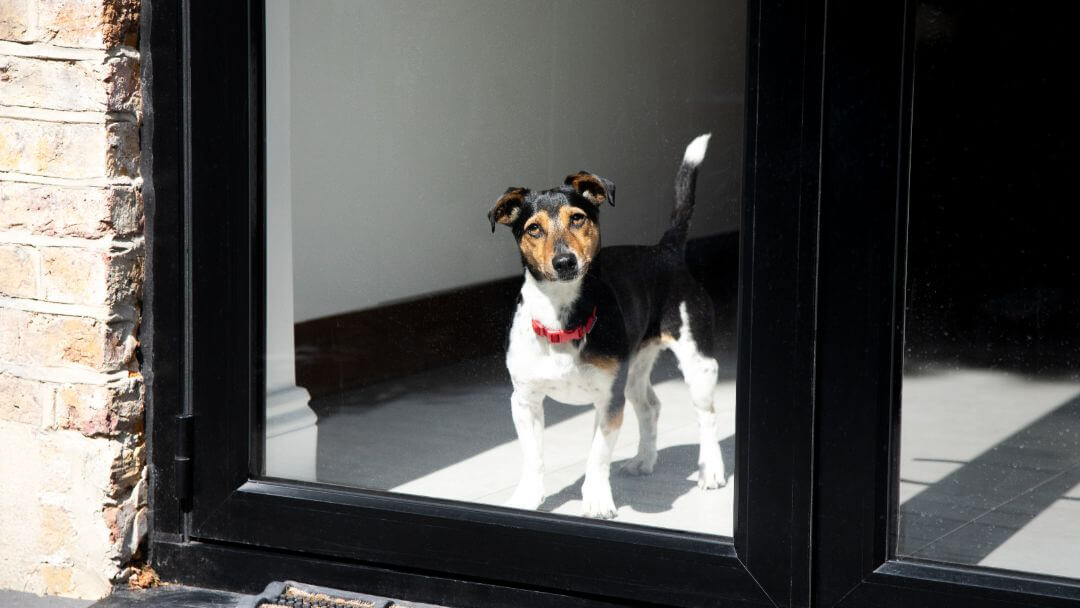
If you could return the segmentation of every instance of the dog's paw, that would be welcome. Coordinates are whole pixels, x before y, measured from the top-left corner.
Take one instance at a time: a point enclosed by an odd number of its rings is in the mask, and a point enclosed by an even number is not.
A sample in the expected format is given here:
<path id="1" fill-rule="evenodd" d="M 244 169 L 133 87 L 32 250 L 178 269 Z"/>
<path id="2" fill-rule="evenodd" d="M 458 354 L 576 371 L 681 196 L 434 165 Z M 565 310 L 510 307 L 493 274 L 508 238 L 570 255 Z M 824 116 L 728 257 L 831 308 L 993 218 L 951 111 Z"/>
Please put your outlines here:
<path id="1" fill-rule="evenodd" d="M 609 484 L 606 479 L 603 483 L 585 483 L 582 488 L 583 508 L 583 517 L 603 519 L 613 519 L 617 514 Z"/>
<path id="2" fill-rule="evenodd" d="M 538 508 L 544 499 L 545 495 L 543 484 L 535 481 L 527 481 L 523 480 L 518 485 L 514 493 L 506 503 L 504 503 L 507 507 L 530 510 L 534 510 Z"/>
<path id="3" fill-rule="evenodd" d="M 657 455 L 654 451 L 653 453 L 644 455 L 640 454 L 629 460 L 621 466 L 621 470 L 624 474 L 633 475 L 647 475 L 653 472 L 657 459 Z"/>
<path id="4" fill-rule="evenodd" d="M 726 486 L 726 476 L 723 464 L 715 465 L 710 465 L 706 463 L 699 463 L 698 483 L 698 487 L 704 490 L 708 490 L 720 488 Z"/>

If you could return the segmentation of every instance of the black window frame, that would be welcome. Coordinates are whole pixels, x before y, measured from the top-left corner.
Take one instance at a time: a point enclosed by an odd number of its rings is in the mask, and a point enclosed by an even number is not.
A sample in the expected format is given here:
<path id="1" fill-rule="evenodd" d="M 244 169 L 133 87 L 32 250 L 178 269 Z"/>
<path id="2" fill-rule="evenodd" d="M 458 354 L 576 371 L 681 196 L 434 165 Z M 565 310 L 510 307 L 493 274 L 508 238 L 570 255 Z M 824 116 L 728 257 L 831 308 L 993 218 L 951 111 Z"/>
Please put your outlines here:
<path id="1" fill-rule="evenodd" d="M 669 605 L 900 606 L 1062 606 L 1080 601 L 1080 587 L 1071 582 L 976 568 L 895 560 L 899 373 L 902 344 L 907 170 L 913 73 L 912 2 L 861 3 L 850 0 L 748 1 L 744 202 L 740 248 L 735 526 L 733 545 L 711 537 L 397 495 L 254 478 L 259 452 L 262 370 L 256 365 L 262 342 L 262 201 L 261 3 L 206 4 L 144 0 L 141 39 L 144 85 L 143 166 L 148 256 L 142 344 L 149 397 L 147 412 L 151 471 L 151 561 L 167 579 L 254 592 L 269 580 L 293 579 L 452 605 L 607 605 L 631 602 Z"/>
<path id="2" fill-rule="evenodd" d="M 255 478 L 260 448 L 249 436 L 259 433 L 262 377 L 256 362 L 262 340 L 261 265 L 262 201 L 262 10 L 259 2 L 210 6 L 151 2 L 143 16 L 149 108 L 144 139 L 150 144 L 148 218 L 152 272 L 148 279 L 148 323 L 154 335 L 145 346 L 154 370 L 149 376 L 154 469 L 152 557 L 162 574 L 190 581 L 251 589 L 272 577 L 271 562 L 287 569 L 280 576 L 351 586 L 366 578 L 372 591 L 392 592 L 396 585 L 410 585 L 409 597 L 441 601 L 486 597 L 484 593 L 529 593 L 536 602 L 552 596 L 694 605 L 722 600 L 731 605 L 805 604 L 809 589 L 809 464 L 812 367 L 799 353 L 812 349 L 813 266 L 803 247 L 813 239 L 816 200 L 799 173 L 780 180 L 756 170 L 748 171 L 747 196 L 745 234 L 778 234 L 758 258 L 746 253 L 755 247 L 753 237 L 742 241 L 740 308 L 768 321 L 757 325 L 744 313 L 739 328 L 740 343 L 755 345 L 739 354 L 738 428 L 736 509 L 738 513 L 733 545 L 706 535 L 628 527 L 617 524 L 414 497 Z M 766 134 L 772 141 L 750 134 L 747 146 L 805 160 L 815 154 L 801 136 L 803 84 L 780 79 L 791 97 L 751 109 L 787 126 Z M 807 14 L 779 14 L 777 37 L 797 42 Z M 243 554 L 262 576 L 250 579 L 251 570 L 222 568 L 223 555 Z M 448 580 L 471 581 L 450 599 L 438 592 Z M 781 53 L 758 56 L 751 47 L 750 63 L 781 64 Z M 748 386 L 760 386 L 753 407 L 758 424 L 747 418 Z M 768 297 L 755 296 L 754 284 L 768 286 Z M 749 461 L 771 474 L 750 475 Z M 785 51 L 805 52 L 801 41 Z"/>
<path id="3" fill-rule="evenodd" d="M 1054 607 L 1080 605 L 1080 580 L 983 567 L 897 558 L 899 463 L 908 219 L 911 143 L 917 62 L 915 28 L 917 0 L 881 4 L 834 0 L 828 3 L 822 98 L 827 100 L 822 116 L 821 238 L 819 242 L 817 411 L 815 431 L 814 605 L 863 607 Z"/>

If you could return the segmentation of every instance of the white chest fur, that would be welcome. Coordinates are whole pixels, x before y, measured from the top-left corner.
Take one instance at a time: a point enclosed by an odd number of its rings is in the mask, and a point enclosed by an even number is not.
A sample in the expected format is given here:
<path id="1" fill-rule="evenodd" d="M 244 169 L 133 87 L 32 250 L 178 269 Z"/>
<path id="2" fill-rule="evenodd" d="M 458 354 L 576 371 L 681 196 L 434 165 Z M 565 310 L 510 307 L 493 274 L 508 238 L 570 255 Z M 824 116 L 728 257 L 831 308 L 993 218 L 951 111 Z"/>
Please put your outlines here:
<path id="1" fill-rule="evenodd" d="M 586 363 L 581 356 L 581 344 L 568 343 L 552 344 L 545 338 L 538 337 L 531 326 L 534 319 L 552 329 L 565 329 L 566 316 L 579 295 L 580 281 L 560 283 L 538 282 L 527 272 L 521 294 L 522 298 L 512 322 L 506 362 L 516 390 L 545 395 L 563 403 L 578 405 L 589 405 L 607 397 L 612 383 L 612 377 L 606 372 Z"/>

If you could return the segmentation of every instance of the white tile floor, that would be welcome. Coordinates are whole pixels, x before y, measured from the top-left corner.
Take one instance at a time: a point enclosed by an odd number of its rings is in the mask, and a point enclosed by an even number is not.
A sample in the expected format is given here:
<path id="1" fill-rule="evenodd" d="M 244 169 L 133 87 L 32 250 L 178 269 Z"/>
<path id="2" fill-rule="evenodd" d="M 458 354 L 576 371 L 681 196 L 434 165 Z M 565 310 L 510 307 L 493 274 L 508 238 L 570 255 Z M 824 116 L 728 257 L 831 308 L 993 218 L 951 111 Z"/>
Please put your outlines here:
<path id="1" fill-rule="evenodd" d="M 954 369 L 909 374 L 904 383 L 900 495 L 902 516 L 900 554 L 919 558 L 1080 578 L 1080 381 L 1028 377 L 1002 372 Z M 392 382 L 317 402 L 320 419 L 319 474 L 322 481 L 489 504 L 502 504 L 516 484 L 521 457 L 508 410 L 510 387 L 498 359 L 465 363 L 396 383 Z M 683 384 L 670 360 L 662 360 L 653 378 L 662 404 L 659 439 L 660 459 L 653 475 L 644 478 L 613 474 L 613 492 L 619 511 L 617 522 L 731 536 L 734 479 L 723 489 L 703 493 L 695 486 L 696 422 Z M 548 498 L 540 509 L 569 515 L 580 513 L 580 488 L 593 418 L 591 409 L 548 402 L 545 441 Z M 716 395 L 722 421 L 720 439 L 729 474 L 734 470 L 734 367 L 729 361 Z M 628 412 L 616 449 L 616 459 L 626 459 L 636 452 L 637 423 Z"/>
<path id="2" fill-rule="evenodd" d="M 900 489 L 902 531 L 899 553 L 919 558 L 1080 578 L 1080 381 L 1040 378 L 986 370 L 951 369 L 906 376 L 903 390 Z"/>
<path id="3" fill-rule="evenodd" d="M 502 364 L 498 360 L 457 366 L 436 372 L 410 388 L 383 386 L 338 398 L 335 404 L 324 401 L 316 406 L 320 413 L 319 481 L 370 487 L 427 496 L 498 505 L 508 499 L 517 483 L 522 459 L 508 411 L 509 385 L 501 371 L 493 372 L 489 366 Z M 636 477 L 617 473 L 619 462 L 636 454 L 638 428 L 632 410 L 628 411 L 616 446 L 612 485 L 620 522 L 728 536 L 732 535 L 734 448 L 734 380 L 725 380 L 716 387 L 716 402 L 720 417 L 719 437 L 729 476 L 726 487 L 705 492 L 696 487 L 697 423 L 686 389 L 671 361 L 661 361 L 654 377 L 654 388 L 662 404 L 658 430 L 659 459 L 652 476 Z M 548 497 L 540 510 L 579 516 L 581 508 L 580 489 L 593 423 L 593 409 L 546 402 L 545 453 Z"/>
<path id="4" fill-rule="evenodd" d="M 636 418 L 627 414 L 616 445 L 612 484 L 619 522 L 685 530 L 727 536 L 732 534 L 733 483 L 713 491 L 700 491 L 696 485 L 698 431 L 696 417 L 689 403 L 685 383 L 674 379 L 655 384 L 655 392 L 664 405 L 658 426 L 658 463 L 652 475 L 642 477 L 618 474 L 618 462 L 634 456 L 637 448 L 638 427 Z M 520 448 L 514 438 L 462 461 L 393 488 L 399 492 L 499 505 L 510 497 L 518 480 L 521 463 Z M 545 441 L 548 498 L 541 507 L 542 511 L 579 515 L 581 510 L 581 484 L 595 416 L 591 408 L 581 407 L 568 418 L 547 427 Z M 716 400 L 721 422 L 720 434 L 730 473 L 733 468 L 734 382 L 725 382 L 717 387 Z"/>

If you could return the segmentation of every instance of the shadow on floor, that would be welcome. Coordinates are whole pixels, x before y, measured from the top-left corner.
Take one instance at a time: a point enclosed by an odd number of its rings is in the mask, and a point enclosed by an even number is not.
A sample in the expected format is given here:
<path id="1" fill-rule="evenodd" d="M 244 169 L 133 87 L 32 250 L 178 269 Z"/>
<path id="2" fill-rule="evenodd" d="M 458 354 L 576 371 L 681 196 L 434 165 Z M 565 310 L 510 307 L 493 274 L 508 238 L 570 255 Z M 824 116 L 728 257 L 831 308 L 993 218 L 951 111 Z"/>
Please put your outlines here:
<path id="1" fill-rule="evenodd" d="M 651 475 L 638 476 L 622 473 L 619 467 L 628 460 L 615 461 L 611 468 L 611 485 L 616 507 L 629 506 L 635 511 L 643 513 L 661 513 L 671 510 L 678 498 L 697 489 L 696 477 L 698 452 L 698 444 L 685 444 L 659 449 L 657 463 Z M 538 509 L 542 511 L 554 511 L 572 500 L 580 500 L 584 474 L 577 480 L 546 498 Z M 719 441 L 725 464 L 726 481 L 730 483 L 734 469 L 734 435 Z"/>
<path id="2" fill-rule="evenodd" d="M 1080 395 L 1008 437 L 902 504 L 899 510 L 899 535 L 897 553 L 903 556 L 974 565 L 980 562 L 1080 482 Z"/>
<path id="3" fill-rule="evenodd" d="M 447 467 L 517 438 L 509 410 L 512 387 L 501 355 L 464 362 L 412 376 L 313 400 L 311 404 L 318 417 L 317 477 L 320 482 L 373 489 L 391 489 Z M 566 405 L 547 399 L 545 403 L 545 425 L 549 427 L 592 408 Z M 655 384 L 681 376 L 673 356 L 666 351 L 658 360 L 652 376 Z M 733 360 L 721 361 L 721 380 L 733 379 L 735 366 Z M 733 455 L 725 454 L 729 469 L 734 469 Z"/>

